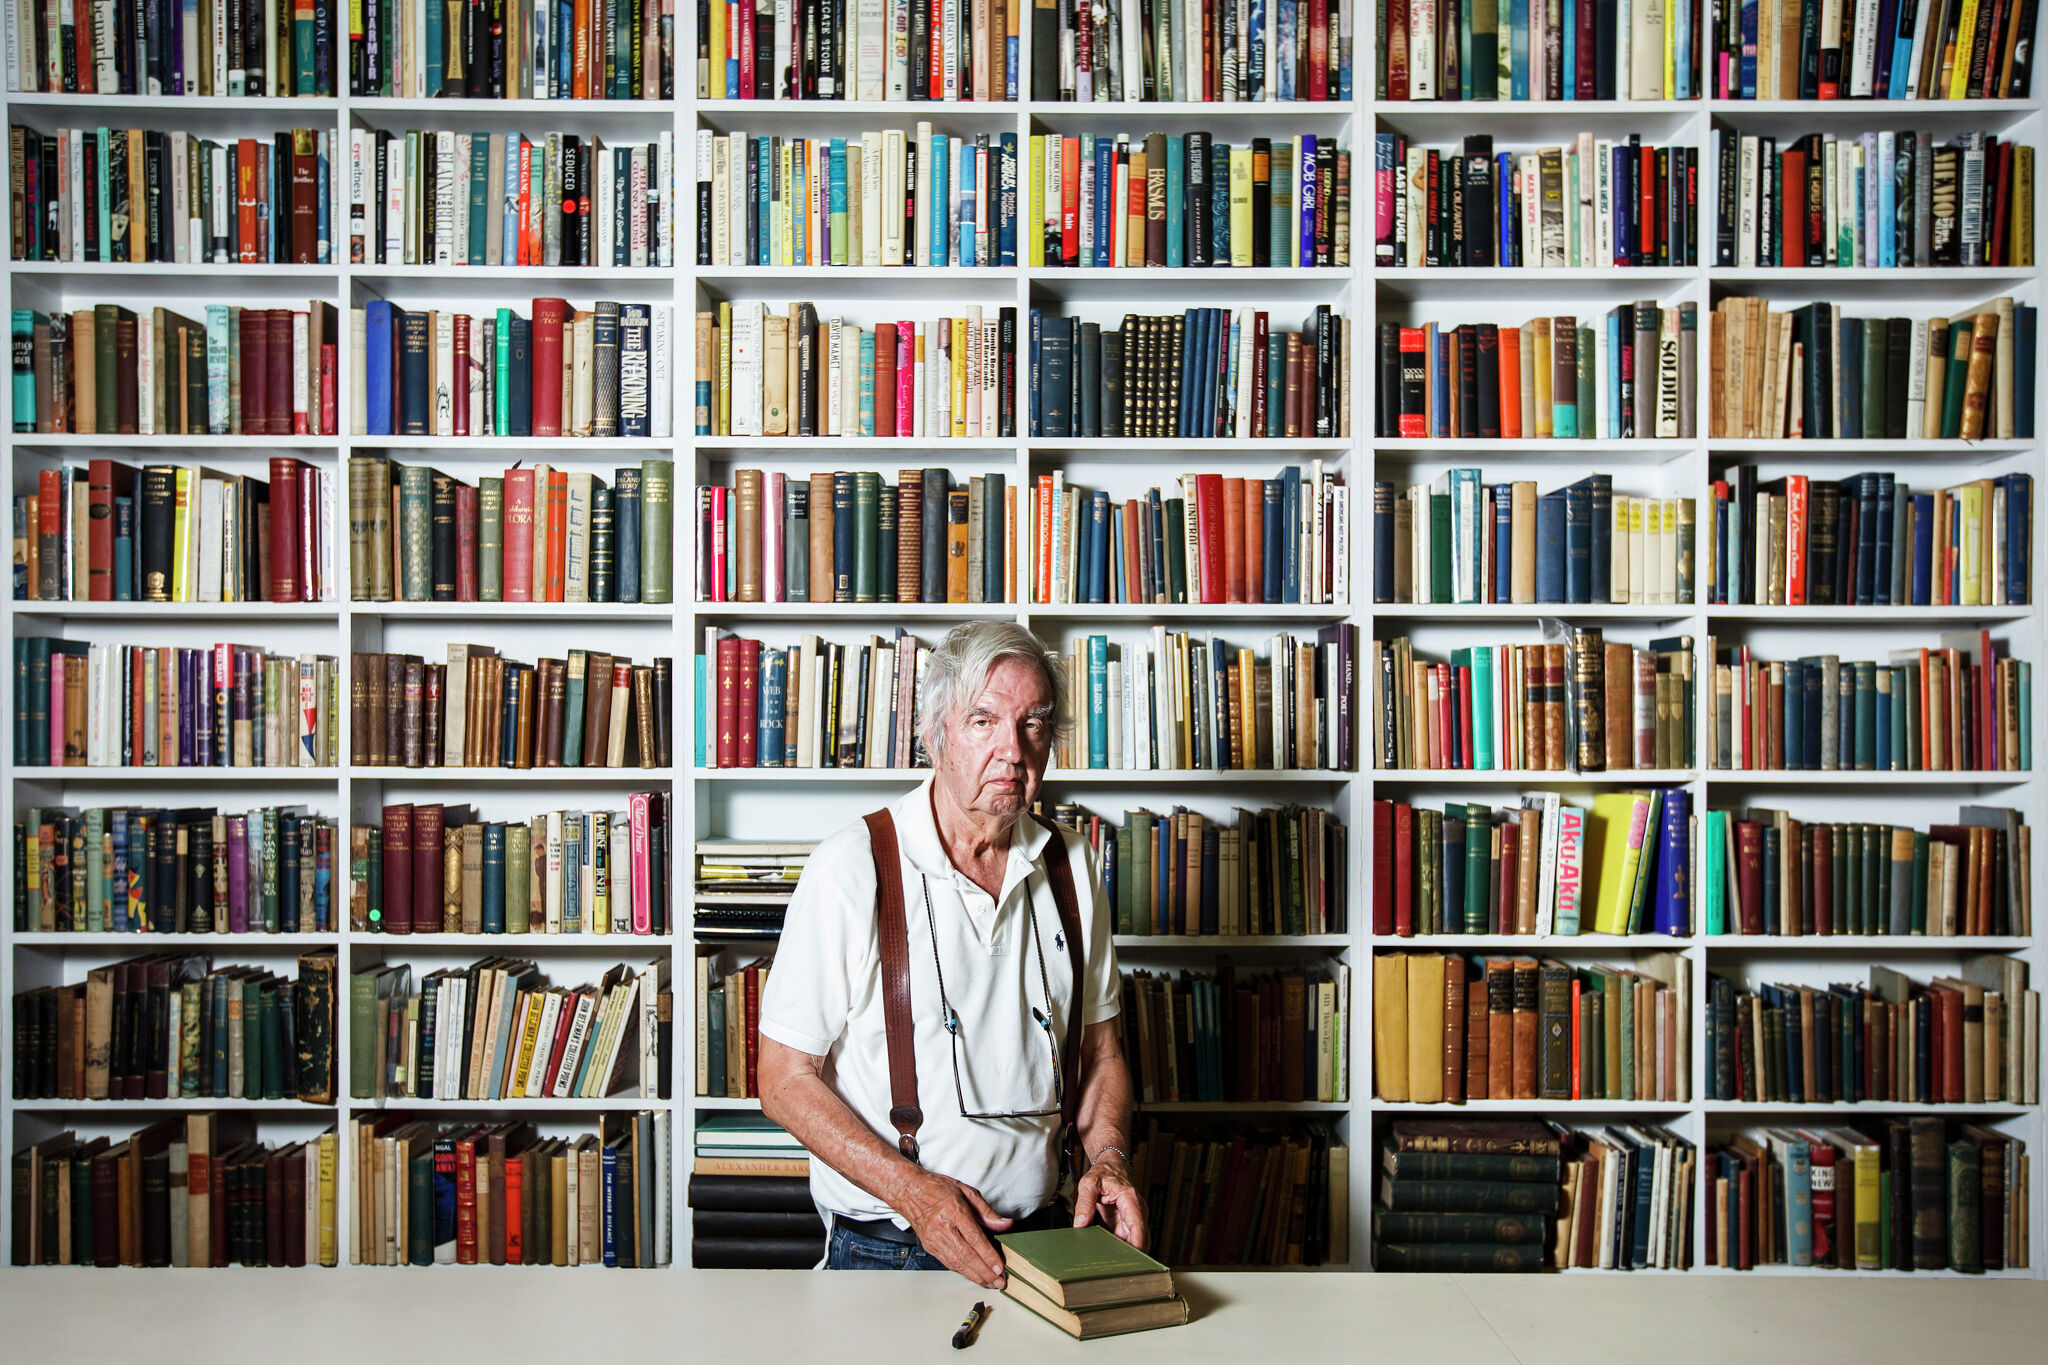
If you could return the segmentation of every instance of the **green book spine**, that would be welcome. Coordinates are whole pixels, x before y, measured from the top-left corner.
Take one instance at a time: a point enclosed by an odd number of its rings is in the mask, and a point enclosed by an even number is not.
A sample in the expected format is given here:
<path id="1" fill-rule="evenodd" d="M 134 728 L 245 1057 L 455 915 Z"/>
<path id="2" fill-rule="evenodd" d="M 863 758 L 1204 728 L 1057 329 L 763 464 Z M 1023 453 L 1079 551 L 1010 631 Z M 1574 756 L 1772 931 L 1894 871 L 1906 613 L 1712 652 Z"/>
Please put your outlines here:
<path id="1" fill-rule="evenodd" d="M 854 478 L 854 601 L 861 603 L 878 602 L 879 578 L 878 574 L 880 475 L 874 471 L 858 471 Z"/>
<path id="2" fill-rule="evenodd" d="M 1885 432 L 1886 402 L 1885 386 L 1887 345 L 1889 324 L 1886 318 L 1863 319 L 1864 337 L 1862 349 L 1862 431 L 1866 438 L 1878 438 Z"/>
<path id="3" fill-rule="evenodd" d="M 1486 806 L 1475 803 L 1466 806 L 1464 903 L 1462 910 L 1464 932 L 1478 934 L 1489 933 L 1491 861 L 1491 844 L 1489 814 Z"/>
<path id="4" fill-rule="evenodd" d="M 511 432 L 511 388 L 510 383 L 512 336 L 512 309 L 500 308 L 497 313 L 494 341 L 493 373 L 493 425 L 491 434 L 503 435 Z"/>
<path id="5" fill-rule="evenodd" d="M 504 931 L 508 933 L 526 933 L 529 929 L 530 897 L 530 881 L 532 869 L 532 848 L 530 827 L 523 823 L 507 823 L 505 831 Z"/>
<path id="6" fill-rule="evenodd" d="M 1453 601 L 1452 554 L 1453 546 L 1451 500 L 1447 494 L 1432 494 L 1430 501 L 1431 529 L 1431 603 L 1449 603 Z"/>
<path id="7" fill-rule="evenodd" d="M 1949 334 L 1950 353 L 1945 374 L 1945 387 L 1940 435 L 1945 439 L 1959 438 L 1967 381 L 1967 373 L 1972 344 L 1973 322 L 1968 319 L 1959 319 L 1951 323 Z"/>
<path id="8" fill-rule="evenodd" d="M 672 546 L 674 518 L 674 461 L 665 459 L 644 461 L 642 465 L 642 568 L 641 601 L 650 604 L 668 604 L 673 602 Z"/>
<path id="9" fill-rule="evenodd" d="M 1895 1258 L 1893 1254 L 1893 1218 L 1892 1214 L 1894 1173 L 1890 1170 L 1881 1170 L 1879 1177 L 1878 1221 L 1879 1225 L 1879 1268 L 1885 1270 L 1895 1269 Z"/>
<path id="10" fill-rule="evenodd" d="M 1726 811 L 1708 811 L 1705 816 L 1704 854 L 1701 860 L 1703 915 L 1706 934 L 1713 936 L 1727 934 L 1727 921 L 1725 859 L 1720 856 L 1724 844 L 1727 815 Z"/>
<path id="11" fill-rule="evenodd" d="M 83 928 L 88 932 L 103 932 L 109 927 L 105 910 L 106 901 L 104 884 L 105 864 L 102 848 L 105 818 L 105 811 L 92 808 L 85 813 L 84 823 L 85 827 L 84 847 L 86 862 L 85 874 L 86 900 L 83 910 Z"/>
<path id="12" fill-rule="evenodd" d="M 262 1082 L 264 1098 L 272 1100 L 285 1098 L 284 1077 L 285 1058 L 284 1027 L 279 995 L 281 983 L 271 982 L 259 990 L 259 1022 L 262 1032 Z"/>
<path id="13" fill-rule="evenodd" d="M 399 558 L 402 582 L 398 600 L 410 602 L 430 601 L 432 596 L 432 483 L 434 471 L 424 465 L 399 466 Z"/>
<path id="14" fill-rule="evenodd" d="M 582 767 L 583 714 L 587 671 L 587 652 L 582 650 L 570 650 L 567 655 L 561 764 L 565 767 Z"/>
<path id="15" fill-rule="evenodd" d="M 1420 860 L 1420 873 L 1418 879 L 1418 899 L 1422 924 L 1418 933 L 1435 933 L 1441 931 L 1441 912 L 1438 900 L 1437 858 L 1426 854 Z M 1420 847 L 1425 851 L 1439 848 L 1442 832 L 1442 813 L 1417 810 L 1415 814 L 1419 825 Z"/>
<path id="16" fill-rule="evenodd" d="M 1117 827 L 1114 834 L 1115 934 L 1131 934 L 1137 931 L 1133 927 L 1133 888 L 1132 884 L 1134 833 L 1131 823 L 1127 821 L 1124 825 Z"/>
<path id="17" fill-rule="evenodd" d="M 1975 1144 L 1966 1139 L 1948 1143 L 1947 1160 L 1947 1208 L 1948 1268 L 1961 1273 L 1980 1274 L 1984 1270 L 1981 1237 L 1981 1152 Z"/>
<path id="18" fill-rule="evenodd" d="M 117 316 L 123 311 L 116 305 L 100 304 L 95 306 L 94 341 L 94 361 L 96 372 L 96 431 L 103 435 L 115 434 L 118 422 L 118 396 L 115 333 Z M 108 202 L 106 194 L 102 193 L 100 202 L 104 213 Z M 102 243 L 108 240 L 107 227 L 102 223 Z"/>
<path id="19" fill-rule="evenodd" d="M 479 539 L 478 543 L 479 601 L 500 603 L 503 599 L 504 498 L 502 476 L 490 476 L 480 480 L 479 503 Z"/>
<path id="20" fill-rule="evenodd" d="M 1154 909 L 1154 862 L 1155 828 L 1151 814 L 1146 810 L 1130 812 L 1127 819 L 1132 827 L 1133 877 L 1133 933 L 1148 934 L 1154 931 L 1156 924 Z"/>
<path id="21" fill-rule="evenodd" d="M 376 978 L 382 967 L 374 967 L 354 974 L 350 977 L 350 1051 L 349 1080 L 351 1097 L 357 1099 L 373 1099 L 372 1074 L 374 1063 Z"/>
<path id="22" fill-rule="evenodd" d="M 878 490 L 876 559 L 876 579 L 878 600 L 882 602 L 897 601 L 898 492 L 894 485 L 881 484 Z"/>
<path id="23" fill-rule="evenodd" d="M 714 1096 L 727 1095 L 725 1024 L 725 992 L 721 983 L 711 987 L 708 993 L 707 1011 L 708 1021 L 708 1074 L 705 1078 L 707 1094 Z"/>
<path id="24" fill-rule="evenodd" d="M 1399 1244 L 1427 1244 L 1431 1251 L 1458 1249 L 1458 1244 L 1500 1243 L 1519 1247 L 1533 1243 L 1541 1245 L 1546 1239 L 1550 1220 L 1540 1215 L 1382 1211 L 1376 1219 L 1378 1236 L 1385 1242 Z"/>
<path id="25" fill-rule="evenodd" d="M 507 826 L 501 822 L 487 822 L 482 830 L 483 864 L 481 884 L 480 928 L 483 933 L 502 934 L 505 930 L 507 858 Z"/>
<path id="26" fill-rule="evenodd" d="M 1406 1212 L 1550 1215 L 1559 1210 L 1563 1187 L 1554 1183 L 1466 1180 L 1423 1180 L 1387 1178 L 1380 1183 L 1382 1210 Z"/>
<path id="27" fill-rule="evenodd" d="M 1185 558 L 1184 527 L 1185 504 L 1183 499 L 1173 498 L 1164 501 L 1165 534 L 1164 538 L 1168 565 L 1169 600 L 1173 604 L 1186 604 L 1188 600 L 1187 589 L 1187 567 Z"/>
<path id="28" fill-rule="evenodd" d="M 469 239 L 465 245 L 468 265 L 483 265 L 486 259 L 486 235 L 493 220 L 489 212 L 489 134 L 480 132 L 472 135 L 468 190 L 470 205 Z"/>
<path id="29" fill-rule="evenodd" d="M 263 868 L 262 903 L 265 932 L 273 933 L 280 932 L 278 814 L 277 808 L 265 808 L 262 813 L 262 854 Z M 378 885 L 382 878 L 373 878 L 372 886 Z"/>

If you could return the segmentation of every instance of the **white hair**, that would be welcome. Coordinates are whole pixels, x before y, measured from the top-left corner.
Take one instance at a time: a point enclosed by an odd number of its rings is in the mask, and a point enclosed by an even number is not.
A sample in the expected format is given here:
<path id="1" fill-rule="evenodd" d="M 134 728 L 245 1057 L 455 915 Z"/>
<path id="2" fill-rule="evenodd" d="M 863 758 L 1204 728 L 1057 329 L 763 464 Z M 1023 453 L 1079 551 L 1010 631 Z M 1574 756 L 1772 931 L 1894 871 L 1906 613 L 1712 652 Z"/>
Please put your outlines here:
<path id="1" fill-rule="evenodd" d="M 952 629 L 933 649 L 918 694 L 918 731 L 927 753 L 935 763 L 943 747 L 945 724 L 958 707 L 979 693 L 995 666 L 1007 660 L 1020 660 L 1038 668 L 1050 694 L 1044 715 L 1057 738 L 1065 728 L 1066 671 L 1063 660 L 1044 645 L 1031 631 L 1014 622 L 993 619 L 965 622 Z"/>

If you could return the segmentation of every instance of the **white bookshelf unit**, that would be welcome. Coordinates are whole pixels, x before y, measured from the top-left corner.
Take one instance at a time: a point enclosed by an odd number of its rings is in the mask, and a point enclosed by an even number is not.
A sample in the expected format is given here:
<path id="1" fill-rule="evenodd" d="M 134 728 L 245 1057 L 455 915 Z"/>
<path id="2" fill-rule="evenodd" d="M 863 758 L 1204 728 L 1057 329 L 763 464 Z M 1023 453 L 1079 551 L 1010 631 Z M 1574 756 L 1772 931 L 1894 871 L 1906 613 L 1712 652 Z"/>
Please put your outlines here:
<path id="1" fill-rule="evenodd" d="M 1639 298 L 1700 307 L 1699 431 L 1708 431 L 1707 312 L 1727 291 L 1923 315 L 2004 295 L 2043 304 L 2039 270 L 1374 269 L 1372 135 L 1383 129 L 1435 146 L 1485 131 L 1502 151 L 1558 144 L 1583 129 L 1700 150 L 1699 254 L 1712 259 L 1716 125 L 1782 132 L 1981 128 L 2040 145 L 2043 101 L 1415 103 L 1375 101 L 1373 23 L 1363 5 L 1354 19 L 1354 100 L 1329 104 L 789 102 L 697 99 L 692 93 L 693 9 L 678 14 L 678 98 L 672 101 L 144 98 L 6 93 L 9 124 L 138 126 L 240 136 L 293 128 L 413 127 L 586 132 L 621 141 L 674 133 L 678 242 L 673 270 L 394 267 L 348 263 L 345 201 L 334 207 L 337 263 L 326 267 L 8 263 L 14 308 L 160 303 L 196 315 L 209 302 L 280 306 L 319 298 L 345 311 L 381 296 L 406 306 L 526 304 L 543 295 L 672 304 L 672 440 L 516 440 L 346 435 L 351 358 L 341 345 L 342 436 L 313 438 L 47 436 L 4 429 L 12 492 L 33 491 L 39 470 L 104 454 L 132 462 L 162 458 L 261 475 L 270 454 L 289 450 L 335 474 L 333 602 L 289 606 L 6 602 L 9 633 L 198 646 L 224 637 L 345 659 L 354 648 L 436 654 L 449 639 L 484 642 L 522 659 L 593 645 L 675 661 L 674 769 L 401 770 L 352 767 L 344 701 L 339 769 L 10 770 L 0 800 L 10 826 L 29 805 L 193 801 L 229 810 L 292 800 L 342 825 L 331 933 L 191 936 L 17 933 L 6 920 L 0 994 L 82 978 L 91 967 L 173 944 L 281 969 L 312 944 L 337 948 L 336 1103 L 13 1101 L 11 1041 L 0 1064 L 0 1135 L 9 1153 L 62 1128 L 121 1137 L 157 1112 L 258 1107 L 265 1137 L 299 1139 L 371 1108 L 531 1117 L 547 1135 L 590 1130 L 603 1109 L 669 1111 L 671 1267 L 690 1266 L 688 1186 L 696 1118 L 754 1103 L 694 1096 L 693 851 L 696 838 L 816 838 L 901 794 L 923 774 L 893 770 L 711 769 L 694 763 L 693 661 L 710 625 L 784 644 L 811 630 L 839 643 L 902 626 L 928 643 L 957 621 L 990 615 L 1027 624 L 1057 649 L 1096 630 L 1130 640 L 1155 621 L 1256 646 L 1263 635 L 1349 621 L 1364 641 L 1406 632 L 1433 657 L 1456 645 L 1534 640 L 1538 616 L 1588 621 L 1629 638 L 1690 634 L 1709 688 L 1708 636 L 1756 642 L 1766 657 L 1888 649 L 1979 624 L 2039 666 L 2048 635 L 2041 599 L 2026 608 L 1832 609 L 1727 606 L 1374 606 L 1371 483 L 1411 484 L 1458 465 L 1557 488 L 1595 470 L 1625 476 L 1625 492 L 1699 498 L 1711 535 L 1711 476 L 1726 461 L 1825 475 L 1893 467 L 1917 487 L 2043 465 L 2043 441 L 1453 440 L 1374 438 L 1375 324 L 1381 319 L 1518 322 L 1543 313 L 1594 314 Z M 1967 800 L 2018 806 L 2035 825 L 2048 820 L 2041 774 L 1725 773 L 1698 768 L 1610 774 L 1360 770 L 1355 772 L 1049 771 L 1043 794 L 1112 818 L 1139 804 L 1225 815 L 1237 804 L 1303 803 L 1336 813 L 1351 832 L 1347 931 L 1286 939 L 1118 937 L 1122 966 L 1195 967 L 1222 950 L 1254 965 L 1342 957 L 1353 967 L 1347 1103 L 1148 1106 L 1146 1113 L 1325 1116 L 1352 1150 L 1349 1270 L 1369 1269 L 1376 1142 L 1393 1116 L 1540 1115 L 1571 1123 L 1660 1122 L 1704 1150 L 1737 1127 L 1915 1112 L 1914 1105 L 1792 1106 L 1705 1102 L 1704 986 L 1713 969 L 1813 982 L 1860 977 L 1873 959 L 1925 976 L 1976 950 L 2016 952 L 2042 989 L 2044 929 L 2025 939 L 1721 938 L 1649 936 L 1380 938 L 1371 932 L 1374 798 L 1512 800 L 1524 792 L 1658 784 L 1686 788 L 1695 812 L 1730 803 L 1782 805 L 1797 818 L 1881 818 L 1925 827 Z M 1140 270 L 699 267 L 695 263 L 694 132 L 830 136 L 924 121 L 952 134 L 1111 131 L 1213 131 L 1225 139 L 1335 134 L 1352 153 L 1350 269 Z M 1026 490 L 1041 471 L 1129 494 L 1191 470 L 1254 475 L 1317 458 L 1344 479 L 1350 502 L 1348 602 L 1327 607 L 919 606 L 694 602 L 695 484 L 729 482 L 734 468 L 811 471 L 943 466 L 957 475 L 999 471 L 1018 493 L 1020 555 Z M 876 316 L 932 317 L 959 301 L 1017 308 L 1020 388 L 1034 305 L 1101 321 L 1201 304 L 1266 308 L 1287 328 L 1322 302 L 1353 322 L 1349 439 L 1253 441 L 810 439 L 693 436 L 693 316 L 723 300 L 756 298 Z M 1389 1105 L 1372 1098 L 1372 953 L 1384 947 L 1542 953 L 1578 963 L 1673 948 L 1692 964 L 1691 1101 Z M 373 450 L 475 478 L 519 459 L 602 471 L 652 455 L 677 460 L 674 606 L 359 603 L 347 600 L 347 457 Z M 430 970 L 501 952 L 533 956 L 553 983 L 577 985 L 612 964 L 669 956 L 674 995 L 671 1100 L 366 1103 L 348 1098 L 348 973 L 383 959 Z M 347 927 L 345 834 L 391 800 L 470 802 L 481 819 L 512 819 L 637 789 L 673 792 L 671 936 L 367 935 Z M 1980 1119 L 2048 1153 L 2040 1107 L 1939 1105 L 1928 1112 Z M 346 1266 L 355 1171 L 343 1136 L 336 1231 Z M 1694 1190 L 1693 1275 L 1705 1268 L 1704 1174 Z M 2048 1223 L 2048 1182 L 2036 1170 L 2030 1222 Z M 2030 1269 L 2006 1273 L 2038 1279 L 2048 1262 L 2036 1231 Z M 1371 691 L 1358 680 L 1361 760 Z M 1019 89 L 1031 89 L 1027 33 Z"/>

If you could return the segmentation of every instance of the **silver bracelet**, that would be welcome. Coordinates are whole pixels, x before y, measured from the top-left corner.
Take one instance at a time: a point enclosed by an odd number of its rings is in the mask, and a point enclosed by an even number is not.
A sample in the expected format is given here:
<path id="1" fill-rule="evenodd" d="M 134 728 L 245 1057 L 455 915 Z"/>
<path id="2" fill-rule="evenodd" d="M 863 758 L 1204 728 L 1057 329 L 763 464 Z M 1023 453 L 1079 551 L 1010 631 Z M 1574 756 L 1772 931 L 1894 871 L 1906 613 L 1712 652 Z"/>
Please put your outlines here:
<path id="1" fill-rule="evenodd" d="M 1100 1162 L 1104 1154 L 1114 1152 L 1123 1162 L 1127 1167 L 1130 1163 L 1130 1158 L 1122 1149 L 1112 1144 L 1106 1144 L 1091 1157 L 1091 1166 Z"/>

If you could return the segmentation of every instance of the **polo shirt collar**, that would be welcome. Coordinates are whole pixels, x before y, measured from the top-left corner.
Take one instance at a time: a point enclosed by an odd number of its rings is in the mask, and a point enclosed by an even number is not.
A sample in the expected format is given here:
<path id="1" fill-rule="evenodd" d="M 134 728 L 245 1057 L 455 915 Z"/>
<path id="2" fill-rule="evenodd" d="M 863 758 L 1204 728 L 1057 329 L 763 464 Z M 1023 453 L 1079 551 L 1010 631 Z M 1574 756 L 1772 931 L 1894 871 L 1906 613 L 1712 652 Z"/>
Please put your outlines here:
<path id="1" fill-rule="evenodd" d="M 900 854 L 921 872 L 934 876 L 950 877 L 957 872 L 945 851 L 937 829 L 932 804 L 934 778 L 929 776 L 892 807 Z M 1013 825 L 1010 852 L 1010 874 L 1005 881 L 1014 882 L 1030 872 L 1050 838 L 1050 831 L 1027 812 Z"/>

